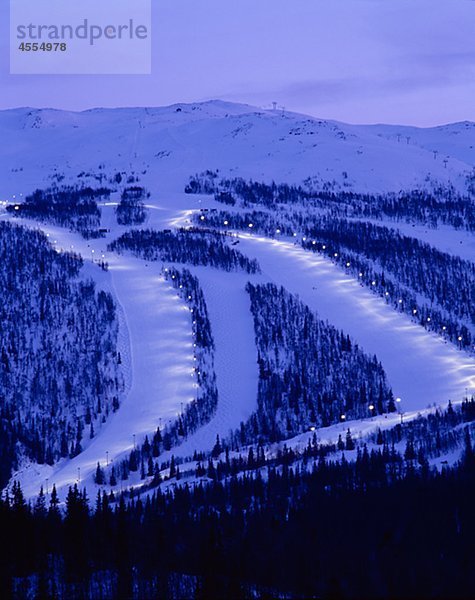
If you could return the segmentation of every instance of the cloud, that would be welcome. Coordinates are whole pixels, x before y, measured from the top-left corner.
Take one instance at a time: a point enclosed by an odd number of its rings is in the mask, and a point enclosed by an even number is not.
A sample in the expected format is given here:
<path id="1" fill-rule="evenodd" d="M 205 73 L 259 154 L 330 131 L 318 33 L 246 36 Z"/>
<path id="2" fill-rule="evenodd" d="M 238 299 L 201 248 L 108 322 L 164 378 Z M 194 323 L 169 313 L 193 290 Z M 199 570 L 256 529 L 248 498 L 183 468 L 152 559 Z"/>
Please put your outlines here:
<path id="1" fill-rule="evenodd" d="M 459 85 L 465 83 L 473 83 L 475 71 L 475 54 L 455 55 L 437 55 L 409 56 L 405 65 L 398 63 L 392 67 L 389 63 L 386 69 L 378 76 L 348 77 L 342 78 L 309 80 L 290 83 L 264 92 L 280 98 L 287 98 L 289 102 L 297 100 L 305 100 L 318 98 L 322 102 L 335 102 L 352 97 L 361 98 L 370 95 L 377 95 L 382 98 L 388 95 L 411 93 L 420 90 L 430 90 L 445 86 Z M 263 95 L 263 89 L 258 95 Z"/>

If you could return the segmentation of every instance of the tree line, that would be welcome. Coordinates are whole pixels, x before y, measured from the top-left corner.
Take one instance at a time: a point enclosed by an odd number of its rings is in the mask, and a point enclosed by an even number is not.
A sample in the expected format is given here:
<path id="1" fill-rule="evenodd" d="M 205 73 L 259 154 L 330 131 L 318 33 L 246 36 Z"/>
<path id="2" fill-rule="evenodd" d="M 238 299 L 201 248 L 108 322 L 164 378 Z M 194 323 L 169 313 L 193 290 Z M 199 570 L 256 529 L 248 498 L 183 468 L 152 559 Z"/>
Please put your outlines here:
<path id="1" fill-rule="evenodd" d="M 122 191 L 120 201 L 116 208 L 116 213 L 117 223 L 121 225 L 140 225 L 146 220 L 147 212 L 143 201 L 151 195 L 141 186 L 136 185 L 127 187 Z"/>
<path id="2" fill-rule="evenodd" d="M 248 258 L 238 251 L 230 247 L 227 237 L 222 234 L 195 229 L 180 229 L 175 232 L 168 230 L 161 231 L 148 229 L 144 230 L 136 230 L 125 233 L 108 246 L 109 250 L 119 252 L 129 251 L 136 256 L 145 260 L 184 263 L 195 265 L 209 266 L 227 271 L 237 271 L 242 270 L 248 273 L 259 273 L 259 266 L 257 261 Z"/>
<path id="3" fill-rule="evenodd" d="M 393 229 L 366 222 L 335 218 L 324 214 L 282 211 L 276 214 L 262 211 L 240 212 L 219 211 L 207 214 L 204 222 L 207 227 L 249 230 L 261 232 L 270 237 L 289 236 L 307 250 L 322 253 L 359 281 L 381 296 L 397 310 L 408 314 L 428 330 L 435 331 L 461 348 L 471 351 L 475 346 L 473 327 L 475 323 L 475 263 L 443 252 L 426 243 L 400 233 Z"/>
<path id="4" fill-rule="evenodd" d="M 172 487 L 126 501 L 111 494 L 99 492 L 92 506 L 84 491 L 75 486 L 69 490 L 64 511 L 60 510 L 55 489 L 47 498 L 43 491 L 33 504 L 26 503 L 19 484 L 0 500 L 0 526 L 10 543 L 1 546 L 0 572 L 5 597 L 106 598 L 309 598 L 466 598 L 474 595 L 475 577 L 471 565 L 474 555 L 475 458 L 470 434 L 466 429 L 461 458 L 453 466 L 438 470 L 423 466 L 416 468 L 413 458 L 379 449 L 363 450 L 354 461 L 334 460 L 322 456 L 307 464 L 282 463 L 219 480 Z"/>
<path id="5" fill-rule="evenodd" d="M 106 187 L 94 188 L 87 186 L 56 186 L 43 190 L 38 189 L 27 197 L 21 202 L 9 205 L 6 210 L 15 216 L 30 218 L 53 223 L 60 226 L 69 228 L 80 233 L 87 238 L 99 237 L 101 235 L 99 231 L 101 215 L 101 211 L 97 204 L 97 200 L 108 200 L 112 191 Z"/>
<path id="6" fill-rule="evenodd" d="M 459 229 L 475 231 L 475 205 L 470 195 L 459 194 L 452 185 L 434 185 L 431 190 L 417 189 L 393 193 L 377 194 L 361 193 L 344 190 L 330 190 L 324 185 L 317 189 L 310 177 L 301 185 L 296 185 L 247 181 L 241 178 L 227 179 L 220 179 L 217 172 L 206 171 L 190 178 L 189 182 L 185 188 L 185 193 L 206 194 L 214 195 L 216 201 L 232 205 L 238 202 L 244 207 L 251 208 L 259 205 L 269 209 L 274 209 L 279 206 L 294 206 L 301 209 L 313 208 L 323 210 L 334 216 L 379 219 L 387 219 L 422 224 L 435 228 L 441 225 L 446 225 Z"/>

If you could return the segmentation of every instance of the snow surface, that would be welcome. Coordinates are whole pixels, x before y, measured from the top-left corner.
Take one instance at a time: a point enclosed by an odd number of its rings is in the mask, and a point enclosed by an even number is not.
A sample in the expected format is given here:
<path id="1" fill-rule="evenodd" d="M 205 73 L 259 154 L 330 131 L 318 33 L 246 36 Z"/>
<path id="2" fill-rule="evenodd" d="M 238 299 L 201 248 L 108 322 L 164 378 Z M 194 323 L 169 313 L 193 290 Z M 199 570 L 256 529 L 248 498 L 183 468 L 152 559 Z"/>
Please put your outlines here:
<path id="1" fill-rule="evenodd" d="M 119 308 L 120 349 L 129 388 L 118 411 L 110 417 L 90 442 L 84 441 L 84 451 L 72 460 L 63 460 L 53 467 L 28 463 L 20 469 L 14 478 L 20 481 L 27 497 L 35 496 L 42 484 L 45 490 L 55 484 L 60 496 L 64 497 L 68 487 L 79 481 L 93 492 L 92 476 L 99 461 L 103 467 L 125 456 L 148 435 L 175 418 L 186 404 L 196 397 L 191 320 L 188 306 L 179 299 L 177 292 L 161 275 L 163 263 L 142 261 L 127 255 L 118 255 L 106 251 L 107 243 L 124 229 L 113 222 L 114 203 L 103 207 L 103 223 L 112 229 L 106 239 L 85 240 L 79 235 L 58 227 L 23 219 L 14 221 L 24 225 L 42 229 L 59 251 L 73 251 L 81 254 L 86 260 L 84 275 L 92 278 L 100 288 L 113 294 Z M 219 398 L 217 411 L 211 421 L 188 439 L 183 445 L 160 458 L 165 461 L 169 455 L 186 456 L 195 450 L 210 450 L 218 434 L 222 437 L 238 427 L 257 407 L 258 368 L 250 301 L 245 289 L 249 276 L 234 273 L 230 274 L 211 269 L 187 266 L 200 280 L 207 304 L 215 343 L 215 368 Z M 155 207 L 149 224 L 164 226 L 160 220 L 166 213 Z M 109 272 L 105 272 L 91 261 L 103 258 L 109 263 Z M 11 219 L 10 215 L 3 213 L 2 218 Z"/>
<path id="2" fill-rule="evenodd" d="M 466 190 L 466 176 L 473 171 L 475 129 L 473 124 L 457 124 L 431 129 L 409 128 L 410 144 L 404 137 L 397 140 L 398 129 L 385 126 L 358 126 L 318 119 L 294 113 L 259 109 L 251 106 L 212 101 L 206 103 L 153 108 L 99 109 L 78 113 L 53 110 L 23 109 L 0 111 L 0 130 L 3 134 L 0 149 L 0 192 L 8 199 L 19 192 L 26 193 L 48 182 L 54 173 L 64 175 L 63 183 L 81 182 L 78 176 L 81 172 L 96 174 L 123 171 L 141 173 L 143 182 L 151 191 L 154 198 L 157 194 L 182 190 L 190 175 L 209 169 L 219 169 L 221 175 L 251 177 L 258 180 L 298 183 L 310 176 L 318 183 L 334 182 L 337 188 L 364 191 L 392 191 L 430 185 L 430 180 L 454 184 L 457 189 Z M 434 159 L 434 149 L 439 151 Z"/>
<path id="3" fill-rule="evenodd" d="M 106 253 L 106 240 L 83 240 L 80 236 L 63 229 L 41 224 L 40 228 L 44 230 L 58 249 L 73 250 L 82 254 L 89 263 L 87 275 L 92 276 L 98 285 L 113 294 L 118 304 L 124 369 L 129 381 L 129 388 L 118 411 L 110 417 L 80 455 L 71 460 L 64 460 L 54 467 L 31 465 L 20 474 L 27 496 L 36 494 L 41 483 L 46 489 L 46 477 L 60 489 L 75 482 L 80 474 L 82 479 L 91 475 L 99 461 L 103 465 L 116 459 L 133 448 L 133 444 L 143 441 L 144 436 L 151 433 L 160 425 L 174 419 L 183 406 L 197 395 L 192 374 L 194 367 L 190 313 L 184 302 L 179 299 L 174 288 L 160 275 L 161 264 L 149 263 L 127 256 L 118 256 Z M 99 258 L 103 254 L 111 266 L 107 274 L 97 266 L 92 268 L 91 258 L 93 254 Z"/>
<path id="4" fill-rule="evenodd" d="M 398 138 L 399 128 L 353 126 L 296 115 L 219 102 L 150 109 L 95 110 L 82 113 L 21 109 L 0 112 L 0 199 L 12 201 L 39 187 L 51 185 L 53 173 L 65 174 L 61 184 L 93 182 L 93 174 L 139 173 L 140 183 L 151 191 L 148 220 L 143 227 L 165 228 L 182 226 L 198 208 L 217 206 L 211 199 L 182 193 L 190 174 L 219 167 L 222 176 L 242 176 L 260 180 L 299 182 L 309 176 L 351 190 L 392 191 L 430 184 L 427 177 L 464 189 L 466 176 L 472 170 L 473 156 L 470 145 L 475 139 L 474 124 L 457 124 L 425 130 L 409 128 L 410 143 Z M 269 240 L 257 235 L 240 234 L 239 250 L 258 260 L 263 272 L 257 277 L 186 265 L 200 280 L 208 307 L 216 347 L 215 362 L 219 400 L 215 417 L 172 453 L 184 457 L 196 450 L 212 449 L 217 434 L 223 437 L 256 409 L 258 374 L 252 317 L 245 285 L 248 280 L 281 284 L 335 326 L 344 330 L 367 352 L 378 355 L 406 420 L 430 406 L 460 401 L 466 393 L 475 392 L 475 365 L 472 358 L 398 313 L 324 257 L 303 250 L 288 240 Z M 111 292 L 117 302 L 120 327 L 120 347 L 127 386 L 119 411 L 110 417 L 77 458 L 64 460 L 53 467 L 24 465 L 18 475 L 27 496 L 34 496 L 42 485 L 56 483 L 61 496 L 79 477 L 92 497 L 96 490 L 91 478 L 97 464 L 119 460 L 147 435 L 172 418 L 196 395 L 190 312 L 161 274 L 162 265 L 106 252 L 107 243 L 127 230 L 115 223 L 113 202 L 103 205 L 103 225 L 111 230 L 106 239 L 85 241 L 78 235 L 61 228 L 27 222 L 46 231 L 59 249 L 80 251 L 87 263 L 84 275 L 93 277 L 98 286 Z M 385 223 L 444 250 L 474 260 L 475 236 L 446 227 L 436 230 L 389 221 Z M 399 414 L 337 425 L 318 432 L 319 438 L 331 440 L 349 426 L 356 433 L 368 432 L 378 426 L 393 426 L 400 418 Z M 111 267 L 107 274 L 91 262 L 104 254 Z M 306 443 L 308 433 L 295 439 L 295 443 Z M 91 172 L 91 177 L 78 178 L 80 171 Z M 452 157 L 443 165 L 447 153 Z"/>
<path id="5" fill-rule="evenodd" d="M 381 225 L 398 230 L 403 235 L 416 238 L 423 242 L 427 243 L 441 251 L 473 262 L 475 259 L 475 235 L 471 232 L 463 230 L 458 230 L 445 225 L 441 225 L 436 229 L 421 225 L 402 222 L 397 222 L 389 220 L 381 220 L 363 219 L 377 225 Z"/>
<path id="6" fill-rule="evenodd" d="M 161 455 L 161 460 L 167 460 L 172 455 L 185 457 L 193 454 L 194 450 L 201 451 L 210 450 L 214 444 L 218 435 L 222 438 L 248 418 L 257 407 L 258 369 L 253 320 L 250 310 L 250 299 L 244 287 L 251 277 L 245 274 L 227 273 L 201 267 L 186 267 L 198 277 L 205 296 L 215 344 L 215 369 L 218 393 L 218 405 L 216 413 L 210 422 L 201 428 L 181 445 Z"/>
<path id="7" fill-rule="evenodd" d="M 182 404 L 194 397 L 192 372 L 193 360 L 190 316 L 187 308 L 160 275 L 161 263 L 147 263 L 126 255 L 116 256 L 105 253 L 111 270 L 106 274 L 89 262 L 88 275 L 93 274 L 99 285 L 113 293 L 123 310 L 131 351 L 132 384 L 127 399 L 81 454 L 72 460 L 65 460 L 53 467 L 29 466 L 18 476 L 28 496 L 36 495 L 39 485 L 54 482 L 63 497 L 68 486 L 77 481 L 79 468 L 82 483 L 94 494 L 92 478 L 97 462 L 106 465 L 106 451 L 110 460 L 116 460 L 132 449 L 134 433 L 137 442 L 180 412 Z M 263 273 L 251 279 L 278 283 L 299 297 L 323 318 L 352 336 L 366 353 L 375 354 L 383 365 L 395 395 L 402 400 L 398 407 L 409 419 L 433 405 L 446 405 L 448 401 L 459 402 L 469 392 L 475 392 L 475 363 L 469 356 L 411 321 L 407 315 L 395 312 L 380 298 L 351 278 L 329 260 L 317 254 L 307 252 L 290 241 L 271 240 L 255 234 L 239 234 L 239 250 L 259 261 Z M 186 442 L 160 458 L 165 461 L 172 454 L 184 457 L 192 455 L 193 450 L 211 450 L 218 434 L 223 438 L 256 408 L 258 377 L 252 320 L 245 285 L 250 276 L 200 267 L 188 267 L 200 280 L 204 292 L 216 345 L 215 365 L 219 398 L 217 413 L 210 422 L 188 438 Z M 84 241 L 77 235 L 55 227 L 41 225 L 58 248 L 68 249 L 72 246 L 87 258 L 93 248 L 98 255 L 106 246 L 106 240 Z M 318 432 L 321 441 L 333 441 L 349 426 L 355 434 L 368 433 L 378 426 L 387 427 L 398 423 L 399 414 L 336 425 Z M 151 219 L 155 226 L 167 224 L 172 220 L 178 225 L 183 223 L 190 211 L 178 213 L 174 218 L 166 211 L 156 209 Z M 308 436 L 304 434 L 297 439 L 305 444 Z M 115 226 L 109 237 L 113 238 L 120 226 Z"/>

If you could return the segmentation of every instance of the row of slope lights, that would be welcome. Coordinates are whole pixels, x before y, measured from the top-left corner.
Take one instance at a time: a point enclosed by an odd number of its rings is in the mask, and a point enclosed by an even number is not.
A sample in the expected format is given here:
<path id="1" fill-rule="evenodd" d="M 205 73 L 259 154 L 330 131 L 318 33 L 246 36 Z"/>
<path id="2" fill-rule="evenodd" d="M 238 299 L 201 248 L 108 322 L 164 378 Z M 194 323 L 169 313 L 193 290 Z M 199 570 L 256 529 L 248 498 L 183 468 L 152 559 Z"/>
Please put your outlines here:
<path id="1" fill-rule="evenodd" d="M 463 336 L 458 336 L 457 338 L 458 342 L 463 340 Z M 252 229 L 254 226 L 254 224 L 249 222 L 248 227 Z M 413 315 L 417 315 L 417 308 L 412 310 Z M 229 221 L 225 219 L 224 224 L 225 226 L 229 225 Z M 281 230 L 277 228 L 275 234 L 280 234 Z M 347 262 L 345 267 L 350 267 L 352 263 Z M 372 282 L 372 286 L 376 286 L 377 282 L 373 280 Z M 399 299 L 397 303 L 401 304 L 403 303 L 403 299 Z M 203 221 L 205 220 L 205 216 L 203 215 L 199 218 Z M 336 258 L 338 257 L 338 253 L 336 252 L 332 255 Z M 301 240 L 305 242 L 308 239 L 304 236 Z M 292 237 L 297 237 L 298 233 L 294 232 Z M 384 296 L 388 297 L 390 293 L 386 291 Z M 317 242 L 314 240 L 312 240 L 312 245 L 316 245 Z M 326 245 L 322 245 L 322 249 L 326 251 Z M 360 271 L 359 276 L 360 278 L 363 277 L 363 273 Z M 431 317 L 427 317 L 427 322 L 431 322 Z M 446 326 L 443 326 L 441 330 L 446 331 Z"/>

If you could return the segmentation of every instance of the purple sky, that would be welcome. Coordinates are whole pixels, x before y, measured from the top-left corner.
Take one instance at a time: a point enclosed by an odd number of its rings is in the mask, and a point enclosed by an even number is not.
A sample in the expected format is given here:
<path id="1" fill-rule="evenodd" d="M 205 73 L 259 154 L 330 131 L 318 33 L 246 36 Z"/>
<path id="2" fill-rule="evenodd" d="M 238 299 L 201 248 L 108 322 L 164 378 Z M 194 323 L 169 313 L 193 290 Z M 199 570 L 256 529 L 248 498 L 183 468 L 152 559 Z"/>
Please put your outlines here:
<path id="1" fill-rule="evenodd" d="M 153 106 L 218 98 L 268 107 L 273 100 L 292 110 L 354 123 L 401 123 L 425 126 L 466 119 L 475 121 L 475 0 L 153 0 L 153 75 L 146 76 L 9 76 L 8 71 L 8 19 L 7 0 L 0 0 L 0 108 L 23 106 L 50 107 L 78 110 L 98 106 Z"/>

